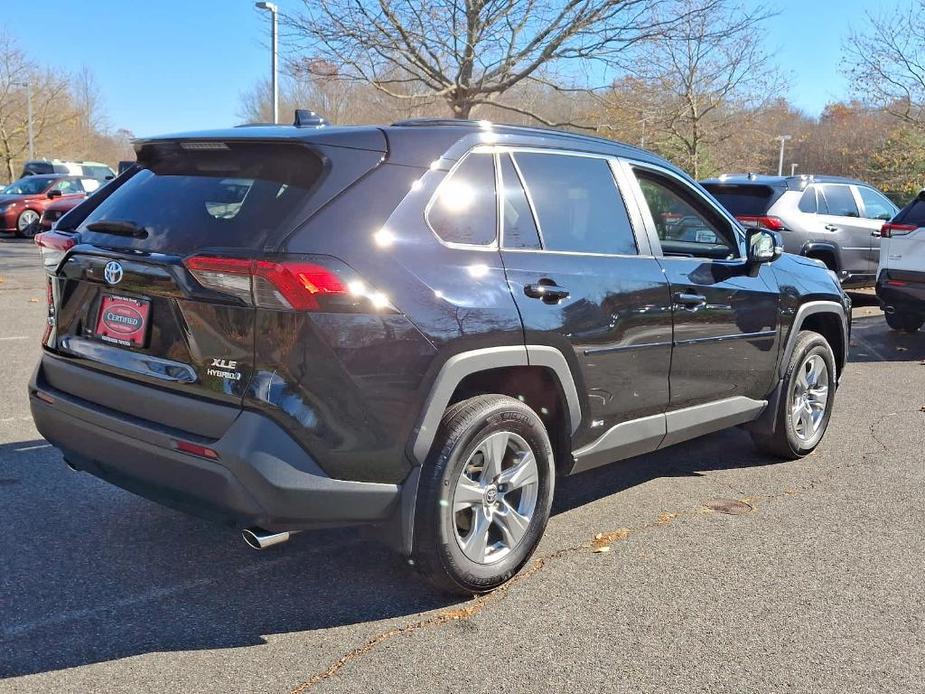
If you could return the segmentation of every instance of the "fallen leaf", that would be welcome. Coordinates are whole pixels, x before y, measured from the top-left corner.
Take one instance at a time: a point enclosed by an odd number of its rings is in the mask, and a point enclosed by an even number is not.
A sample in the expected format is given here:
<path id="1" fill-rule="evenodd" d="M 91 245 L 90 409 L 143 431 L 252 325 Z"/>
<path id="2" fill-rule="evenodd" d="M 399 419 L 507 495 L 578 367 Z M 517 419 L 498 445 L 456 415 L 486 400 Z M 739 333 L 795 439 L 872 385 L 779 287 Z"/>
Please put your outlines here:
<path id="1" fill-rule="evenodd" d="M 599 533 L 595 535 L 592 544 L 593 551 L 603 551 L 616 541 L 623 540 L 630 536 L 630 530 L 626 528 L 622 528 L 608 533 Z"/>
<path id="2" fill-rule="evenodd" d="M 611 551 L 609 546 L 602 546 L 600 547 L 593 548 L 593 553 L 600 553 L 607 552 Z"/>
<path id="3" fill-rule="evenodd" d="M 658 517 L 656 522 L 659 524 L 667 524 L 671 522 L 679 514 L 675 513 L 663 512 Z"/>
<path id="4" fill-rule="evenodd" d="M 36 298 L 32 298 L 28 301 L 31 303 L 38 303 L 39 300 Z"/>

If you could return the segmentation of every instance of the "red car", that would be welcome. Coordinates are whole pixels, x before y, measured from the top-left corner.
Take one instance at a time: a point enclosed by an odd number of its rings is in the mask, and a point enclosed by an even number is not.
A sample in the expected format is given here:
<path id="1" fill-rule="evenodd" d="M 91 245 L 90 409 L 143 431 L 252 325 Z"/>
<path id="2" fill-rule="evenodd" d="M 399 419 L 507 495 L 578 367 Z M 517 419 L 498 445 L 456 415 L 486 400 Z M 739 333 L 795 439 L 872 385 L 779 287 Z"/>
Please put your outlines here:
<path id="1" fill-rule="evenodd" d="M 48 206 L 57 201 L 73 201 L 77 204 L 101 185 L 97 180 L 85 177 L 55 174 L 27 176 L 0 190 L 0 232 L 11 232 L 21 237 L 30 237 L 40 230 L 39 221 L 42 214 Z"/>

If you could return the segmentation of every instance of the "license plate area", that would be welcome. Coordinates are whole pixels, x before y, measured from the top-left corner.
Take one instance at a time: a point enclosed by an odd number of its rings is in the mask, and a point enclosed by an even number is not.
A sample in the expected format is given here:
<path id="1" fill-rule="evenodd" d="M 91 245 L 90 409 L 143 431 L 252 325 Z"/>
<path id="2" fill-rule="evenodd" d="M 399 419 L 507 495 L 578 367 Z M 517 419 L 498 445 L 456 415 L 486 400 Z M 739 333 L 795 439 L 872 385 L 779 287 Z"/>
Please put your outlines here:
<path id="1" fill-rule="evenodd" d="M 101 299 L 100 308 L 95 331 L 95 336 L 101 340 L 106 342 L 123 346 L 140 348 L 145 346 L 150 310 L 150 300 L 109 294 L 104 294 Z"/>

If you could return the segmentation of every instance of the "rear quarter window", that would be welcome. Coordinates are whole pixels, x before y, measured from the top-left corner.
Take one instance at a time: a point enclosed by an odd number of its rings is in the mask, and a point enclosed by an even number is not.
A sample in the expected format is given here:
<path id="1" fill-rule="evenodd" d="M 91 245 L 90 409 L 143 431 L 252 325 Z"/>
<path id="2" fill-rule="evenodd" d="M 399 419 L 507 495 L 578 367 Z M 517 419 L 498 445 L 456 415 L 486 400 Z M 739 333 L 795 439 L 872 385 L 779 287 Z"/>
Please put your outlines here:
<path id="1" fill-rule="evenodd" d="M 449 175 L 441 184 L 427 212 L 427 219 L 431 227 L 440 239 L 447 243 L 474 245 L 488 245 L 494 242 L 497 234 L 497 208 L 494 157 L 488 153 L 475 153 L 467 156 Z"/>

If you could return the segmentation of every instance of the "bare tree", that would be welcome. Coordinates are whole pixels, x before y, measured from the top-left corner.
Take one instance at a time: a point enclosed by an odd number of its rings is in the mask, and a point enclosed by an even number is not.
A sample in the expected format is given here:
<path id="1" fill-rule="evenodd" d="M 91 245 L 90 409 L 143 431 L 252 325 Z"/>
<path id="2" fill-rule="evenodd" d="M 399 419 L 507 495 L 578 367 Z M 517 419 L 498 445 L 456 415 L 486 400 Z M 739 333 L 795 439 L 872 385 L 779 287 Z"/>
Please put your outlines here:
<path id="1" fill-rule="evenodd" d="M 73 115 L 68 98 L 68 82 L 49 71 L 42 71 L 28 59 L 11 35 L 0 32 L 0 157 L 7 180 L 15 178 L 15 161 L 25 158 L 28 146 L 27 90 L 31 91 L 33 110 L 33 138 L 38 148 L 43 143 Z"/>
<path id="2" fill-rule="evenodd" d="M 543 74 L 558 68 L 577 78 L 576 68 L 590 62 L 619 62 L 633 45 L 660 35 L 690 12 L 701 12 L 703 7 L 678 9 L 678 0 L 303 0 L 305 10 L 283 17 L 292 39 L 297 42 L 310 58 L 295 62 L 296 67 L 311 73 L 319 63 L 338 66 L 337 79 L 365 81 L 396 100 L 412 101 L 437 98 L 444 103 L 455 118 L 468 118 L 476 107 L 487 106 L 526 116 L 550 125 L 560 124 L 541 115 L 536 109 L 498 99 L 517 85 L 530 81 L 546 82 Z M 562 90 L 562 85 L 547 82 L 551 87 Z M 704 5 L 722 0 L 705 0 Z"/>
<path id="3" fill-rule="evenodd" d="M 761 41 L 762 25 L 773 14 L 764 6 L 745 6 L 737 0 L 679 0 L 681 20 L 672 27 L 672 31 L 644 42 L 640 48 L 634 80 L 625 81 L 639 98 L 632 107 L 639 115 L 641 138 L 698 177 L 711 167 L 709 160 L 715 146 L 728 138 L 737 130 L 749 127 L 750 117 L 779 95 L 784 81 L 779 72 L 771 63 Z M 619 108 L 626 109 L 620 91 L 615 91 Z"/>
<path id="4" fill-rule="evenodd" d="M 925 26 L 922 22 L 922 14 L 925 10 L 925 0 L 906 0 L 892 11 L 877 15 L 867 13 L 868 23 L 865 30 L 852 32 L 844 47 L 845 61 L 857 96 L 864 101 L 881 107 L 904 122 L 920 128 L 925 126 Z"/>

